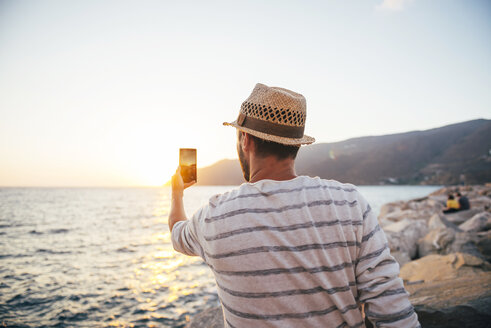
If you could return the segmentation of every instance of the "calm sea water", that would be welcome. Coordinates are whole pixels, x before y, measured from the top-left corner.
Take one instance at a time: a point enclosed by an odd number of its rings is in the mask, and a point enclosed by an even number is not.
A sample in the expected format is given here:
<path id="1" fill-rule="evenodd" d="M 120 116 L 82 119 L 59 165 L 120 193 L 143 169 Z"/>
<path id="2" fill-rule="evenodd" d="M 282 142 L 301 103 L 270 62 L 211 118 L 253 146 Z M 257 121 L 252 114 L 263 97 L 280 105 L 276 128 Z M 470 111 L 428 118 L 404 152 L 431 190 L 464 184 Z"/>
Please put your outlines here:
<path id="1" fill-rule="evenodd" d="M 170 190 L 166 188 L 124 188 L 118 189 L 88 188 L 0 188 L 0 326 L 17 327 L 183 327 L 194 314 L 207 307 L 219 305 L 212 273 L 200 259 L 183 256 L 173 251 L 167 224 Z M 424 196 L 440 187 L 404 186 L 365 186 L 360 188 L 376 212 L 386 202 Z M 227 191 L 233 187 L 192 187 L 184 193 L 188 217 L 214 194 Z"/>

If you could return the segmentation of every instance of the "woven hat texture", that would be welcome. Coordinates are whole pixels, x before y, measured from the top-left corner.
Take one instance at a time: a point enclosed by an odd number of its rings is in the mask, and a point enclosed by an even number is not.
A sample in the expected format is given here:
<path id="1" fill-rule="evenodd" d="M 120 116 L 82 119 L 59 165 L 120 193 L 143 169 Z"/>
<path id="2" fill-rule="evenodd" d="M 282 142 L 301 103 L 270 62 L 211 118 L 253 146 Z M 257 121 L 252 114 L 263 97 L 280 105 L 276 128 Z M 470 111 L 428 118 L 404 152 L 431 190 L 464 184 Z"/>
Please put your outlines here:
<path id="1" fill-rule="evenodd" d="M 306 118 L 306 100 L 304 96 L 290 90 L 278 87 L 269 87 L 263 84 L 257 83 L 250 96 L 242 103 L 238 119 L 230 123 L 225 122 L 222 124 L 234 127 L 241 131 L 245 132 L 265 140 L 271 141 L 287 145 L 300 145 L 313 143 L 315 139 L 304 134 Z"/>

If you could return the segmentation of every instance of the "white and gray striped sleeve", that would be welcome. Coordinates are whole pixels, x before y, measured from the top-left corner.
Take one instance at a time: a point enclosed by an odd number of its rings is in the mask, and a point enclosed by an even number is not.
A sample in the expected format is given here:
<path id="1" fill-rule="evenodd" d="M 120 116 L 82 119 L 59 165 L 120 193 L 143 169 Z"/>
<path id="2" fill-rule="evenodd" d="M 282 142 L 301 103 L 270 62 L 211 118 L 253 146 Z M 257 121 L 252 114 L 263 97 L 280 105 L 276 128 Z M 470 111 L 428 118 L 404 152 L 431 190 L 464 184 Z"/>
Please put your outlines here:
<path id="1" fill-rule="evenodd" d="M 365 304 L 365 314 L 375 327 L 420 327 L 417 316 L 409 300 L 409 295 L 405 289 L 402 280 L 398 277 L 399 273 L 399 265 L 391 255 L 387 240 L 385 234 L 378 224 L 377 219 L 366 200 L 360 195 L 360 203 L 363 222 L 363 233 L 361 245 L 355 267 L 356 273 L 357 286 L 359 294 L 359 301 Z"/>
<path id="2" fill-rule="evenodd" d="M 188 220 L 180 221 L 174 224 L 171 234 L 172 245 L 175 250 L 183 254 L 191 256 L 200 256 L 202 252 L 202 248 L 198 241 L 197 231 L 195 230 L 196 225 L 196 221 L 204 210 L 200 209 Z"/>

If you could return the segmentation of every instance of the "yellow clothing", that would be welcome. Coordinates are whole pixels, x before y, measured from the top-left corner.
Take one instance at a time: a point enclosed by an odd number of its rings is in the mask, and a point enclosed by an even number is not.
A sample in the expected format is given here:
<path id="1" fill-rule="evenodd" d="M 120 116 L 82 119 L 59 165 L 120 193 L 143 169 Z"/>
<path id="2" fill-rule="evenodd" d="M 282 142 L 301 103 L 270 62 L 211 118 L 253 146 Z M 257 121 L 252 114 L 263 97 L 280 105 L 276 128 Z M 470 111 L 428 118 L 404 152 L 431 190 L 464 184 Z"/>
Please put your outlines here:
<path id="1" fill-rule="evenodd" d="M 449 200 L 451 199 L 447 200 L 447 208 L 459 209 L 460 207 L 458 200 L 452 199 L 454 200 Z"/>

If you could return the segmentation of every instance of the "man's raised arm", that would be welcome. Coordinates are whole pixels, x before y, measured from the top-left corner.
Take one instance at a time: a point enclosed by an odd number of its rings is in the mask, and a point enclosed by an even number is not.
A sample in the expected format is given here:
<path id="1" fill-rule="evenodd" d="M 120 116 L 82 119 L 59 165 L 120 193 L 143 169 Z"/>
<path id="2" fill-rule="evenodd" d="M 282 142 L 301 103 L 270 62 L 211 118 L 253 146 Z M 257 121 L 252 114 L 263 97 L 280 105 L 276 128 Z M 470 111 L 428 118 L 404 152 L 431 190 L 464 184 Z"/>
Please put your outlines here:
<path id="1" fill-rule="evenodd" d="M 183 202 L 183 190 L 196 183 L 194 182 L 184 183 L 182 178 L 180 174 L 180 166 L 178 168 L 173 176 L 171 181 L 172 185 L 171 207 L 168 220 L 169 230 L 172 231 L 174 224 L 180 221 L 187 220 Z"/>

